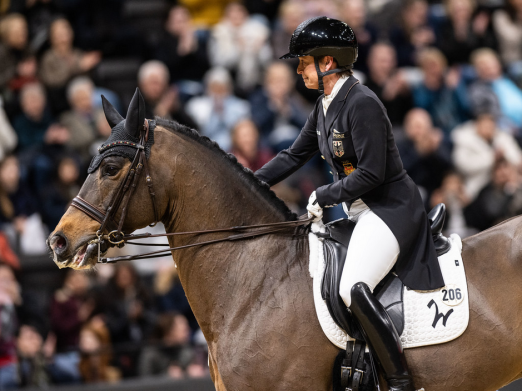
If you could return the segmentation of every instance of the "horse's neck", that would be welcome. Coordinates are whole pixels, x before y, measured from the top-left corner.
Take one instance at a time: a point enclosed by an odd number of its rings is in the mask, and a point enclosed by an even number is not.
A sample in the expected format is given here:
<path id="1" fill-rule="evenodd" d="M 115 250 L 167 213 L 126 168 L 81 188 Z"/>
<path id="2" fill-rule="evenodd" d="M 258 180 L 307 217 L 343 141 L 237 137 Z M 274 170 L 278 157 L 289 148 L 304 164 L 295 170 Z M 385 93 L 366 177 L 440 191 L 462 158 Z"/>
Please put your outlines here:
<path id="1" fill-rule="evenodd" d="M 302 239 L 296 240 L 290 231 L 285 235 L 278 234 L 232 242 L 225 242 L 174 252 L 174 258 L 179 270 L 179 275 L 192 308 L 207 339 L 212 340 L 216 329 L 220 329 L 219 325 L 230 317 L 230 312 L 246 307 L 258 289 L 270 289 L 270 284 L 275 284 L 278 280 L 265 278 L 269 269 L 276 274 L 285 275 L 286 263 L 300 256 L 306 246 Z M 194 161 L 201 151 L 189 149 L 193 145 L 187 145 L 183 152 L 171 157 L 177 160 L 173 166 L 177 167 L 173 184 L 169 220 L 164 222 L 168 232 L 182 232 L 284 221 L 284 214 L 262 196 L 256 193 L 248 182 L 240 178 L 228 162 L 211 161 L 208 156 Z M 227 237 L 232 233 L 221 233 L 201 236 L 191 236 L 173 239 L 168 239 L 173 246 Z"/>

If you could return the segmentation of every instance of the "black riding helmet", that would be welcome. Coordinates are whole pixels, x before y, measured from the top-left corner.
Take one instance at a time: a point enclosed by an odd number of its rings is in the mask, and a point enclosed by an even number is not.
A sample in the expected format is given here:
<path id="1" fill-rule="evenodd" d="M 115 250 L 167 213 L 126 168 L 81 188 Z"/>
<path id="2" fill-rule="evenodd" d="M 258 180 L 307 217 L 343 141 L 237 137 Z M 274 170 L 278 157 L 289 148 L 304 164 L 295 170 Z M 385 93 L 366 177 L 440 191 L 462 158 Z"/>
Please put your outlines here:
<path id="1" fill-rule="evenodd" d="M 358 46 L 355 34 L 351 28 L 344 22 L 324 16 L 311 18 L 305 21 L 298 26 L 292 35 L 289 46 L 289 53 L 279 58 L 284 59 L 295 58 L 305 56 L 313 56 L 315 60 L 315 66 L 317 71 L 319 84 L 319 91 L 323 93 L 323 77 L 330 74 L 342 72 L 351 69 L 358 56 Z M 338 65 L 338 68 L 325 72 L 321 72 L 319 67 L 318 58 L 326 55 L 334 57 Z"/>

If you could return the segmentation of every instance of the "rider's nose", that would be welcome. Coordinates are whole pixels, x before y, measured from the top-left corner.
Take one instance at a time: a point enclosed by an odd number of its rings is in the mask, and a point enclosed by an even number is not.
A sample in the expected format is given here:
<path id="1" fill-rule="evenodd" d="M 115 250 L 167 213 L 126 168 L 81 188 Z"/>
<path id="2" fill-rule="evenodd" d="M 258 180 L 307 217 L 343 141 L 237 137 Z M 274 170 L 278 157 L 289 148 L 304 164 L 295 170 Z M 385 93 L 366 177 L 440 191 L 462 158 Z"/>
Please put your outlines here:
<path id="1" fill-rule="evenodd" d="M 52 250 L 55 254 L 59 256 L 66 252 L 66 251 L 68 247 L 68 242 L 66 236 L 61 233 L 57 233 L 51 238 L 50 242 L 50 246 Z"/>

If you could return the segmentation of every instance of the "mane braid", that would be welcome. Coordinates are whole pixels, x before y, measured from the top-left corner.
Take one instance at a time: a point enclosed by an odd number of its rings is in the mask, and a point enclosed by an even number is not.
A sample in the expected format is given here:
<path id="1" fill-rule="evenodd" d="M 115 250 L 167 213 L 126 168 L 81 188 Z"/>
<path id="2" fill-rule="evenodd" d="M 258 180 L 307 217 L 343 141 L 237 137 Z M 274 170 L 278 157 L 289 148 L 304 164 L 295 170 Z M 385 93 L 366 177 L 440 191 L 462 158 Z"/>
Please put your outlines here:
<path id="1" fill-rule="evenodd" d="M 242 179 L 252 186 L 253 190 L 259 193 L 266 200 L 278 210 L 282 213 L 287 221 L 297 220 L 297 215 L 289 209 L 285 203 L 272 191 L 268 185 L 260 180 L 254 175 L 253 171 L 245 167 L 237 161 L 237 159 L 233 154 L 227 153 L 215 142 L 207 137 L 200 134 L 195 130 L 188 127 L 177 122 L 156 117 L 155 119 L 157 124 L 174 133 L 179 133 L 197 142 L 225 159 L 238 173 Z"/>

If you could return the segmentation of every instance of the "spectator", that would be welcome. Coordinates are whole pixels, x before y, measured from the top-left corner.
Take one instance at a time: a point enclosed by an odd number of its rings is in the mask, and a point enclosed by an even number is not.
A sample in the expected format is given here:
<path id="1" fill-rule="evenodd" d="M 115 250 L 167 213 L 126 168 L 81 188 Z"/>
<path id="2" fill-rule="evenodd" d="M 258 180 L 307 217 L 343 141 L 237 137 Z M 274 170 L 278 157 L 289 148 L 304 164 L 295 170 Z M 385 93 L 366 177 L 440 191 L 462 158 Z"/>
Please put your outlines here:
<path id="1" fill-rule="evenodd" d="M 156 58 L 166 64 L 170 73 L 172 82 L 176 82 L 187 80 L 200 83 L 205 73 L 210 68 L 208 56 L 207 38 L 203 31 L 198 31 L 192 23 L 191 16 L 187 8 L 178 5 L 171 8 L 169 12 L 167 21 L 165 25 L 165 32 L 156 49 Z M 199 92 L 204 88 L 201 87 Z"/>
<path id="2" fill-rule="evenodd" d="M 35 56 L 28 54 L 30 55 L 25 56 L 18 62 L 15 76 L 11 80 L 9 84 L 9 88 L 13 93 L 17 94 L 26 84 L 30 84 L 38 82 L 37 74 L 38 66 L 37 60 Z"/>
<path id="3" fill-rule="evenodd" d="M 0 96 L 0 163 L 6 154 L 8 154 L 14 150 L 16 146 L 18 141 L 17 136 L 9 121 L 3 108 L 3 102 Z"/>
<path id="4" fill-rule="evenodd" d="M 399 67 L 410 66 L 414 66 L 417 61 L 417 55 L 419 51 L 431 45 L 435 42 L 435 35 L 432 29 L 428 24 L 428 4 L 426 0 L 406 0 L 402 12 L 402 26 L 394 28 L 390 33 L 390 39 L 397 52 L 398 63 Z"/>
<path id="5" fill-rule="evenodd" d="M 247 10 L 242 4 L 234 2 L 227 5 L 222 20 L 213 28 L 209 44 L 210 62 L 215 67 L 225 67 L 236 75 L 236 85 L 242 93 L 250 93 L 256 85 L 262 81 L 262 72 L 272 59 L 272 51 L 268 40 L 271 31 L 262 23 L 255 19 L 249 17 Z"/>
<path id="6" fill-rule="evenodd" d="M 89 148 L 95 138 L 96 134 L 95 123 L 96 111 L 93 106 L 93 101 L 92 97 L 94 90 L 94 84 L 88 77 L 77 77 L 67 86 L 67 97 L 72 110 L 64 113 L 60 116 L 60 123 L 70 130 L 70 138 L 68 145 L 81 154 L 83 158 L 89 158 Z"/>
<path id="7" fill-rule="evenodd" d="M 294 82 L 295 78 L 287 64 L 277 61 L 269 66 L 265 75 L 264 87 L 258 90 L 251 95 L 250 100 L 251 106 L 256 108 L 252 112 L 252 119 L 261 133 L 262 141 L 265 146 L 269 145 L 275 149 L 280 150 L 285 148 L 292 144 L 299 132 L 305 124 L 308 116 L 309 110 L 305 107 L 303 102 L 300 97 L 296 94 L 294 87 Z"/>
<path id="8" fill-rule="evenodd" d="M 368 60 L 368 56 L 371 48 L 377 40 L 378 36 L 378 31 L 371 23 L 367 21 L 366 8 L 365 2 L 362 0 L 352 0 L 341 2 L 341 10 L 342 20 L 348 24 L 353 30 L 356 36 L 358 44 L 358 57 L 354 66 L 356 70 L 358 70 L 367 74 L 368 70 L 367 64 Z"/>
<path id="9" fill-rule="evenodd" d="M 18 382 L 17 365 L 16 342 L 17 316 L 15 307 L 21 304 L 20 287 L 16 279 L 12 268 L 4 263 L 0 263 L 0 389 L 16 388 Z"/>
<path id="10" fill-rule="evenodd" d="M 89 149 L 90 155 L 94 156 L 98 154 L 98 148 L 107 140 L 110 135 L 112 130 L 106 119 L 104 112 L 101 110 L 97 111 L 95 119 L 96 135 L 96 139 L 91 145 Z"/>
<path id="11" fill-rule="evenodd" d="M 441 25 L 437 45 L 444 54 L 450 65 L 467 63 L 473 50 L 483 47 L 495 47 L 495 41 L 493 33 L 488 29 L 490 18 L 487 12 L 483 11 L 474 16 L 474 12 L 476 7 L 475 0 L 446 0 L 445 4 L 448 17 Z"/>
<path id="12" fill-rule="evenodd" d="M 395 49 L 390 45 L 386 43 L 376 43 L 371 47 L 368 57 L 368 77 L 365 83 L 367 87 L 373 91 L 382 102 L 387 110 L 388 116 L 392 125 L 397 126 L 401 125 L 407 112 L 413 107 L 413 101 L 410 89 L 402 71 L 398 70 Z"/>
<path id="13" fill-rule="evenodd" d="M 232 152 L 243 166 L 255 172 L 275 156 L 270 151 L 265 148 L 260 148 L 259 143 L 259 133 L 256 126 L 251 120 L 246 119 L 238 122 L 234 127 L 232 131 Z"/>
<path id="14" fill-rule="evenodd" d="M 50 26 L 49 33 L 51 48 L 43 54 L 40 73 L 41 79 L 46 86 L 54 88 L 65 87 L 69 80 L 78 75 L 88 71 L 97 65 L 101 59 L 100 52 L 89 52 L 85 53 L 78 49 L 74 48 L 73 44 L 74 34 L 70 24 L 65 18 L 59 18 L 52 22 Z"/>
<path id="15" fill-rule="evenodd" d="M 197 127 L 194 122 L 182 107 L 177 88 L 173 86 L 169 88 L 169 79 L 170 77 L 168 69 L 161 61 L 153 60 L 145 63 L 141 66 L 138 75 L 138 80 L 140 88 L 146 103 L 146 118 L 152 118 L 158 116 L 176 120 L 176 121 L 193 128 Z"/>
<path id="16" fill-rule="evenodd" d="M 22 324 L 19 330 L 17 340 L 18 367 L 19 383 L 19 387 L 24 387 L 31 386 L 39 388 L 48 388 L 50 383 L 50 378 L 48 370 L 47 358 L 44 352 L 44 336 L 40 334 L 42 331 L 37 329 L 34 325 L 26 324 Z"/>
<path id="17" fill-rule="evenodd" d="M 225 151 L 229 151 L 231 147 L 231 130 L 237 122 L 250 116 L 250 107 L 249 103 L 232 95 L 232 80 L 227 70 L 223 68 L 213 68 L 205 75 L 206 93 L 204 96 L 192 98 L 187 104 L 186 108 L 189 115 L 194 119 L 203 135 L 207 136 L 217 142 Z"/>
<path id="18" fill-rule="evenodd" d="M 195 354 L 193 348 L 189 345 L 190 337 L 190 329 L 186 318 L 182 315 L 178 313 L 166 313 L 159 316 L 156 333 L 157 341 L 162 345 L 156 346 L 150 346 L 145 348 L 140 358 L 139 372 L 141 376 L 146 376 L 163 374 L 175 379 L 180 379 L 186 376 L 199 377 L 205 372 L 199 364 L 194 364 Z"/>
<path id="19" fill-rule="evenodd" d="M 292 35 L 295 30 L 301 22 L 306 19 L 303 4 L 296 0 L 286 0 L 281 3 L 279 10 L 279 17 L 275 25 L 272 35 L 272 45 L 275 58 L 279 58 L 288 52 L 289 43 Z"/>
<path id="20" fill-rule="evenodd" d="M 492 179 L 479 193 L 475 201 L 466 208 L 465 215 L 467 224 L 479 230 L 484 230 L 509 218 L 513 217 L 522 213 L 522 188 L 519 174 L 517 172 L 517 167 L 511 164 L 505 158 L 499 158 L 495 164 L 493 171 Z"/>
<path id="21" fill-rule="evenodd" d="M 468 119 L 468 105 L 466 91 L 458 70 L 454 69 L 447 71 L 447 62 L 443 54 L 438 49 L 432 48 L 428 48 L 419 53 L 419 63 L 424 74 L 422 83 L 414 87 L 413 92 L 414 104 L 418 107 L 425 109 L 430 115 L 435 126 L 441 129 L 444 133 L 446 141 L 450 139 L 450 133 L 452 129 Z"/>
<path id="22" fill-rule="evenodd" d="M 499 46 L 500 56 L 505 65 L 508 65 L 519 78 L 522 74 L 522 47 L 519 42 L 522 42 L 522 2 L 518 0 L 506 0 L 504 8 L 495 11 L 492 18 L 493 27 L 498 41 Z"/>
<path id="23" fill-rule="evenodd" d="M 0 24 L 0 35 L 1 39 L 0 48 L 0 89 L 4 89 L 15 76 L 18 63 L 28 55 L 27 47 L 28 39 L 28 32 L 27 23 L 23 15 L 12 13 L 5 17 Z"/>
<path id="24" fill-rule="evenodd" d="M 132 264 L 120 264 L 106 287 L 102 296 L 98 302 L 99 307 L 104 317 L 111 336 L 111 341 L 115 344 L 125 344 L 127 349 L 117 354 L 116 361 L 124 377 L 131 376 L 136 373 L 136 367 L 139 354 L 139 345 L 148 338 L 152 331 L 154 320 L 153 304 L 151 295 L 141 282 L 140 278 Z"/>
<path id="25" fill-rule="evenodd" d="M 454 130 L 452 137 L 454 143 L 453 158 L 456 169 L 463 175 L 466 193 L 471 200 L 475 199 L 478 193 L 490 180 L 495 161 L 498 158 L 503 157 L 512 164 L 518 166 L 522 161 L 522 153 L 515 139 L 510 135 L 497 129 L 494 115 L 485 112 L 478 115 L 476 119 L 465 123 Z"/>
<path id="26" fill-rule="evenodd" d="M 210 2 L 206 0 L 181 0 L 179 3 L 184 6 L 187 7 L 194 19 L 194 24 L 202 26 L 204 28 L 210 27 L 214 25 L 219 21 L 223 13 L 223 9 L 231 0 L 214 0 Z"/>
<path id="27" fill-rule="evenodd" d="M 425 110 L 417 108 L 410 111 L 405 118 L 404 127 L 406 139 L 398 143 L 398 147 L 404 167 L 408 174 L 419 187 L 423 196 L 424 200 L 428 201 L 431 197 L 431 193 L 437 188 L 441 186 L 444 175 L 452 168 L 451 159 L 451 155 L 449 149 L 443 142 L 443 133 L 438 129 L 434 128 L 430 116 Z"/>
<path id="28" fill-rule="evenodd" d="M 466 225 L 464 214 L 465 207 L 469 204 L 470 200 L 466 194 L 461 176 L 455 172 L 448 172 L 443 179 L 441 187 L 433 192 L 431 199 L 431 207 L 434 207 L 440 203 L 444 203 L 447 208 L 447 216 L 444 226 L 445 232 L 458 234 L 462 237 L 466 237 L 476 232 L 469 229 Z"/>
<path id="29" fill-rule="evenodd" d="M 90 284 L 89 277 L 85 274 L 81 272 L 73 270 L 68 270 L 62 287 L 55 292 L 50 305 L 50 314 L 51 330 L 56 336 L 56 349 L 58 353 L 63 353 L 78 347 L 80 330 L 82 326 L 91 316 L 94 308 L 94 302 L 88 299 L 87 295 Z"/>
<path id="30" fill-rule="evenodd" d="M 20 168 L 18 159 L 14 156 L 10 155 L 3 160 L 0 165 L 0 224 L 12 224 L 14 229 L 19 233 L 24 233 L 26 219 L 36 212 L 35 205 L 34 195 L 26 185 L 20 180 Z M 4 225 L 3 230 L 7 229 Z"/>
<path id="31" fill-rule="evenodd" d="M 13 122 L 13 126 L 18 136 L 18 150 L 22 151 L 32 147 L 37 147 L 42 145 L 44 141 L 44 136 L 46 131 L 52 122 L 52 117 L 50 113 L 46 108 L 47 101 L 44 88 L 41 84 L 37 83 L 25 85 L 22 89 L 20 95 L 22 113 L 15 118 Z"/>
<path id="32" fill-rule="evenodd" d="M 81 357 L 79 369 L 85 383 L 94 383 L 103 381 L 108 382 L 115 382 L 119 380 L 121 375 L 117 368 L 110 366 L 112 356 L 111 349 L 110 334 L 104 323 L 99 319 L 95 319 L 82 327 L 80 334 L 80 339 L 79 346 Z"/>
<path id="33" fill-rule="evenodd" d="M 474 102 L 481 101 L 490 96 L 490 100 L 497 101 L 502 116 L 501 120 L 505 122 L 512 133 L 518 136 L 522 135 L 522 98 L 522 92 L 513 82 L 503 75 L 502 70 L 502 66 L 496 53 L 493 50 L 486 48 L 475 50 L 471 57 L 471 61 L 479 78 L 469 87 L 470 100 Z"/>

